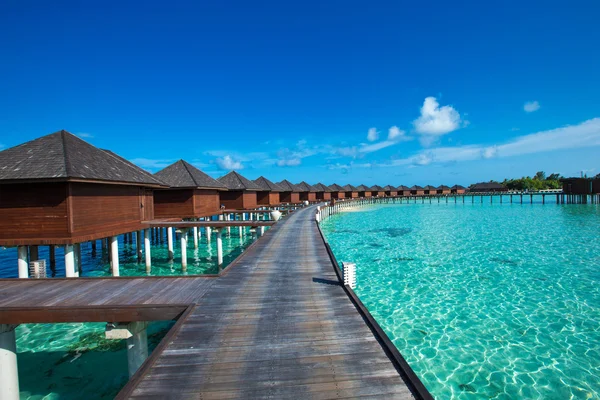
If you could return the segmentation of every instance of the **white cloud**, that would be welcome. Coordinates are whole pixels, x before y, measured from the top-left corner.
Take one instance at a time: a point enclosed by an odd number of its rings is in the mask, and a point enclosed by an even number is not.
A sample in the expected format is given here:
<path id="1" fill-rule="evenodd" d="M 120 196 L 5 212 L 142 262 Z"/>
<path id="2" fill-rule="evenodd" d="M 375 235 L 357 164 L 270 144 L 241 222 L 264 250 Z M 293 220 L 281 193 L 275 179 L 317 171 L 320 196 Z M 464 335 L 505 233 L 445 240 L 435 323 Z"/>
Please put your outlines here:
<path id="1" fill-rule="evenodd" d="M 371 142 L 378 140 L 379 136 L 379 132 L 373 127 L 373 128 L 368 129 L 367 140 Z"/>
<path id="2" fill-rule="evenodd" d="M 540 109 L 540 105 L 538 101 L 532 101 L 530 102 L 526 102 L 524 105 L 524 111 L 528 113 L 534 112 Z"/>
<path id="3" fill-rule="evenodd" d="M 389 128 L 388 136 L 388 140 L 396 140 L 400 138 L 405 136 L 406 132 L 402 130 L 401 130 L 396 126 L 391 126 L 393 127 Z"/>
<path id="4" fill-rule="evenodd" d="M 422 135 L 421 142 L 424 146 L 428 146 L 434 144 L 440 136 L 447 134 L 458 129 L 462 126 L 466 126 L 468 122 L 462 120 L 460 114 L 451 106 L 446 105 L 441 107 L 435 97 L 427 97 L 424 101 L 421 111 L 420 117 L 413 121 L 416 132 Z"/>
<path id="5" fill-rule="evenodd" d="M 500 158 L 532 154 L 567 149 L 600 146 L 600 118 L 595 118 L 576 125 L 572 125 L 550 130 L 517 137 L 506 143 L 489 146 L 479 145 L 448 146 L 429 149 L 408 158 L 395 160 L 385 165 L 390 166 L 397 166 L 414 164 L 421 165 L 427 160 L 431 163 L 438 163 L 475 160 L 485 158 Z"/>
<path id="6" fill-rule="evenodd" d="M 222 170 L 240 170 L 244 168 L 244 167 L 241 161 L 233 158 L 233 157 L 229 155 L 225 155 L 225 156 L 221 158 L 217 158 L 215 161 L 218 167 Z"/>
<path id="7" fill-rule="evenodd" d="M 301 159 L 299 158 L 293 158 L 289 159 L 281 159 L 277 160 L 277 166 L 283 167 L 288 166 L 297 166 L 301 164 Z"/>
<path id="8" fill-rule="evenodd" d="M 156 159 L 140 158 L 136 158 L 129 161 L 143 168 L 153 169 L 161 169 L 166 167 L 176 161 L 173 159 Z"/>
<path id="9" fill-rule="evenodd" d="M 83 133 L 78 133 L 75 135 L 81 138 L 93 138 L 94 136 L 93 134 L 89 133 L 81 132 Z"/>

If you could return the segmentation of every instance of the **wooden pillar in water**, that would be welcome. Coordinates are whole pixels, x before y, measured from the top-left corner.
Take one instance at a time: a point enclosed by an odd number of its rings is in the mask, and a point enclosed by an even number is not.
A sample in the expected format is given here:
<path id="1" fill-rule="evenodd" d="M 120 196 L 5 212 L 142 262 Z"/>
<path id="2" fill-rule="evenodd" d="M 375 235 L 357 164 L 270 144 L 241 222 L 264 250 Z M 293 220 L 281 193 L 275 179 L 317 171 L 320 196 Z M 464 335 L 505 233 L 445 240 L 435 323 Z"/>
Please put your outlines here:
<path id="1" fill-rule="evenodd" d="M 27 246 L 19 246 L 17 247 L 18 259 L 18 277 L 21 278 L 28 278 L 29 276 L 29 271 L 27 258 L 28 254 L 28 250 Z"/>
<path id="2" fill-rule="evenodd" d="M 136 244 L 137 262 L 140 263 L 142 259 L 142 232 L 141 230 L 136 232 Z M 144 230 L 145 234 L 144 236 L 148 236 L 148 230 Z"/>
<path id="3" fill-rule="evenodd" d="M 167 229 L 167 233 L 168 253 L 168 260 L 173 260 L 173 229 L 172 227 L 168 227 Z"/>
<path id="4" fill-rule="evenodd" d="M 145 259 L 146 273 L 149 275 L 151 271 L 151 250 L 150 233 L 150 229 L 145 229 L 144 234 L 144 247 Z M 138 231 L 138 238 L 141 233 L 141 231 Z M 141 254 L 138 255 L 141 256 Z"/>

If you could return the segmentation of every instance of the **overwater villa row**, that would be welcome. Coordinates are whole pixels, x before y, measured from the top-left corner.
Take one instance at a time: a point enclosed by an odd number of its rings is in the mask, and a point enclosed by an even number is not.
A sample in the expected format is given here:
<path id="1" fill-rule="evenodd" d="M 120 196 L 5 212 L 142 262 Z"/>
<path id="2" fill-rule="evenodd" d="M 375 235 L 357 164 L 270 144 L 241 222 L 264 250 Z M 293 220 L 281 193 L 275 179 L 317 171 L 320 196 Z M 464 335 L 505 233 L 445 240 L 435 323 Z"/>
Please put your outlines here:
<path id="1" fill-rule="evenodd" d="M 0 246 L 18 247 L 18 263 L 19 277 L 29 277 L 30 262 L 39 260 L 38 245 L 49 245 L 50 265 L 54 264 L 54 246 L 65 246 L 65 266 L 67 277 L 78 277 L 81 242 L 91 242 L 94 250 L 98 239 L 103 246 L 109 247 L 112 275 L 119 276 L 118 253 L 118 236 L 135 234 L 138 253 L 141 260 L 143 252 L 147 268 L 151 268 L 150 229 L 155 229 L 154 235 L 167 236 L 169 255 L 173 254 L 174 228 L 181 234 L 182 264 L 186 265 L 185 250 L 189 233 L 197 241 L 201 226 L 210 239 L 213 232 L 219 245 L 221 229 L 237 228 L 242 233 L 245 228 L 261 230 L 273 223 L 264 220 L 274 219 L 305 204 L 333 200 L 380 197 L 435 196 L 507 192 L 506 187 L 496 183 L 482 183 L 473 185 L 468 189 L 462 186 L 367 186 L 310 184 L 303 181 L 296 185 L 287 180 L 276 183 L 262 176 L 252 181 L 233 171 L 216 180 L 182 159 L 154 174 L 149 173 L 111 151 L 99 149 L 66 131 L 60 131 L 0 152 L 0 219 L 3 228 L 0 232 Z M 600 192 L 600 181 L 572 180 L 565 184 L 571 193 Z"/>

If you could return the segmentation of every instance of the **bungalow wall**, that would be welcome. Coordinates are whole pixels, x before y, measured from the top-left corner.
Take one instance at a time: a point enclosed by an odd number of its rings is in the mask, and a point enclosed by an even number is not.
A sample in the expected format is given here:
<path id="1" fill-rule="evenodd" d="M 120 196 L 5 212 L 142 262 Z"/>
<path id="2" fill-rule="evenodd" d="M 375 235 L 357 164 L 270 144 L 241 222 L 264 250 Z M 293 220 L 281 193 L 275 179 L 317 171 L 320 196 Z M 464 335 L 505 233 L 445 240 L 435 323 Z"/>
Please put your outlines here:
<path id="1" fill-rule="evenodd" d="M 357 192 L 345 192 L 345 197 L 348 198 L 357 198 L 359 197 L 359 193 Z"/>
<path id="2" fill-rule="evenodd" d="M 594 179 L 593 182 L 592 186 L 592 190 L 594 194 L 599 194 L 600 192 L 600 179 Z"/>
<path id="3" fill-rule="evenodd" d="M 154 219 L 152 190 L 146 190 L 137 186 L 121 185 L 112 185 L 85 183 L 70 183 L 70 188 L 71 232 L 72 236 L 87 235 L 100 238 L 133 231 L 141 228 L 141 220 Z"/>
<path id="4" fill-rule="evenodd" d="M 0 236 L 0 245 L 19 245 L 18 239 L 29 239 L 42 238 L 46 239 L 57 238 L 63 238 L 69 235 L 68 204 L 68 183 L 34 183 L 32 184 L 6 184 L 0 185 L 0 219 L 1 223 Z"/>
<path id="5" fill-rule="evenodd" d="M 385 195 L 385 191 L 377 191 L 379 192 L 374 192 L 374 196 L 375 195 L 379 197 L 384 197 Z"/>
<path id="6" fill-rule="evenodd" d="M 593 192 L 593 181 L 585 179 L 575 179 L 566 181 L 563 185 L 563 192 L 570 194 L 589 194 Z"/>
<path id="7" fill-rule="evenodd" d="M 258 206 L 259 205 L 268 205 L 270 204 L 269 197 L 271 192 L 265 191 L 260 191 L 262 192 L 257 192 L 256 197 Z"/>
<path id="8" fill-rule="evenodd" d="M 315 193 L 317 201 L 318 200 L 331 200 L 332 196 L 331 197 L 332 193 L 330 192 L 317 192 Z"/>
<path id="9" fill-rule="evenodd" d="M 225 206 L 226 209 L 251 209 L 257 207 L 257 192 L 251 191 L 233 191 L 223 191 L 219 193 L 220 199 L 220 203 Z"/>
<path id="10" fill-rule="evenodd" d="M 418 196 L 423 195 L 425 194 L 425 190 L 424 189 L 421 189 L 417 190 L 411 190 L 411 195 L 416 196 L 414 195 Z"/>
<path id="11" fill-rule="evenodd" d="M 215 190 L 194 189 L 194 217 L 201 217 L 210 216 L 215 214 L 219 212 L 220 208 L 220 202 L 219 191 Z"/>
<path id="12" fill-rule="evenodd" d="M 385 194 L 386 196 L 395 197 L 399 194 L 398 193 L 397 191 L 386 191 Z"/>
<path id="13" fill-rule="evenodd" d="M 280 192 L 279 195 L 281 204 L 282 203 L 299 203 L 300 201 L 300 194 L 296 192 Z"/>
<path id="14" fill-rule="evenodd" d="M 438 189 L 437 192 L 437 194 L 443 195 L 452 193 L 450 189 Z"/>
<path id="15" fill-rule="evenodd" d="M 451 193 L 454 194 L 463 194 L 465 193 L 465 189 L 451 189 Z"/>
<path id="16" fill-rule="evenodd" d="M 0 232 L 0 245 L 17 245 L 69 244 L 97 239 L 142 229 L 141 220 L 154 218 L 152 190 L 129 185 L 118 185 L 83 183 L 30 183 L 20 184 L 0 185 L 0 218 L 2 225 Z"/>
<path id="17" fill-rule="evenodd" d="M 399 191 L 400 195 L 405 196 L 411 196 L 411 194 L 412 194 L 410 190 L 404 190 L 400 192 Z"/>
<path id="18" fill-rule="evenodd" d="M 270 192 L 269 195 L 269 205 L 279 205 L 280 203 L 280 193 L 278 192 Z"/>
<path id="19" fill-rule="evenodd" d="M 332 198 L 337 199 L 344 199 L 345 197 L 345 192 L 332 192 L 331 195 Z"/>
<path id="20" fill-rule="evenodd" d="M 155 216 L 158 218 L 190 218 L 194 216 L 194 193 L 193 189 L 172 189 L 168 190 L 154 190 L 154 200 Z"/>

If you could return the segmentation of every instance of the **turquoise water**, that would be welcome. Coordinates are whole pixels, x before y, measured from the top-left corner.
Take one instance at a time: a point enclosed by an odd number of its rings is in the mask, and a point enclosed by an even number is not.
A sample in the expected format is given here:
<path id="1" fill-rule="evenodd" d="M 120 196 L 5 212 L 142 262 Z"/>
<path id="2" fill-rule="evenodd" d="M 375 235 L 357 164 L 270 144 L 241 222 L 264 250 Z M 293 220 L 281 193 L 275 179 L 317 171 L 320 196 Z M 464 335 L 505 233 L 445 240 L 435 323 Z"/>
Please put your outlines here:
<path id="1" fill-rule="evenodd" d="M 152 267 L 150 275 L 155 276 L 213 274 L 218 273 L 216 242 L 216 235 L 213 230 L 209 244 L 203 228 L 198 248 L 194 248 L 193 235 L 188 234 L 187 252 L 188 264 L 187 271 L 183 272 L 181 268 L 181 247 L 179 236 L 174 241 L 174 260 L 168 261 L 168 254 L 166 236 L 164 232 L 160 240 L 156 239 L 151 242 Z M 112 276 L 106 250 L 102 252 L 99 240 L 97 241 L 97 250 L 93 253 L 90 241 L 81 245 L 83 273 L 79 276 Z M 240 237 L 238 228 L 232 228 L 229 235 L 225 229 L 222 234 L 223 250 L 223 269 L 256 240 L 256 234 L 250 232 L 248 228 L 244 228 L 244 233 Z M 132 243 L 125 243 L 123 234 L 118 237 L 119 247 L 120 276 L 147 276 L 144 259 L 138 263 L 136 252 L 134 233 Z M 17 259 L 17 248 L 0 248 L 0 278 L 18 278 Z M 59 246 L 56 250 L 56 270 L 54 277 L 65 277 L 64 262 L 64 248 Z M 54 276 L 49 267 L 49 251 L 47 246 L 39 246 L 39 258 L 46 259 L 48 277 Z"/>
<path id="2" fill-rule="evenodd" d="M 338 214 L 323 223 L 323 230 L 338 261 L 351 261 L 357 264 L 358 295 L 436 399 L 537 399 L 600 398 L 600 205 L 489 204 L 489 198 L 482 203 L 419 204 L 365 207 L 361 211 Z"/>
<path id="3" fill-rule="evenodd" d="M 54 399 L 112 399 L 128 381 L 126 340 L 108 340 L 104 338 L 105 323 L 70 323 L 68 324 L 26 324 L 16 327 L 20 392 L 20 398 L 25 400 Z M 148 324 L 148 344 L 150 352 L 155 348 L 166 333 L 173 326 L 174 321 L 153 321 Z"/>

